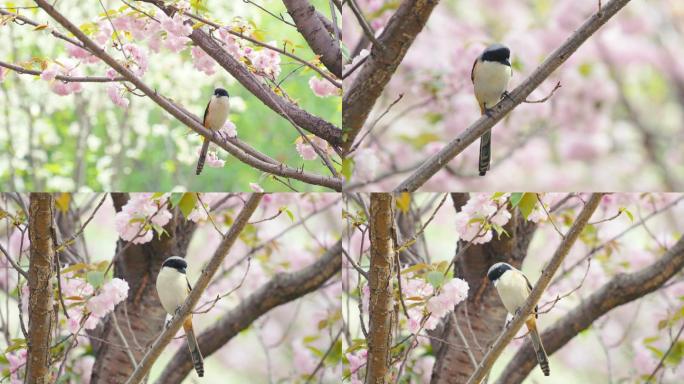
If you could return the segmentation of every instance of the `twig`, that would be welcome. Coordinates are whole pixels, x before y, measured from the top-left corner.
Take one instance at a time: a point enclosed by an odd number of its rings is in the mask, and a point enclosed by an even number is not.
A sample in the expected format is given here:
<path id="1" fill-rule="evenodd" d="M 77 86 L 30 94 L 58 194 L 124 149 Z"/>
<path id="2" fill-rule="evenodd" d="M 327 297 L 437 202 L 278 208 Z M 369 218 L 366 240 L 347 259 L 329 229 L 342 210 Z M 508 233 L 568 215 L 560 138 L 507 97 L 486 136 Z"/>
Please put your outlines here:
<path id="1" fill-rule="evenodd" d="M 84 76 L 72 76 L 56 75 L 55 79 L 65 82 L 93 82 L 97 83 L 108 82 L 118 82 L 125 81 L 125 77 L 116 77 L 112 79 L 108 77 Z M 4 67 L 14 71 L 21 74 L 28 74 L 36 76 L 40 76 L 42 73 L 42 71 L 32 70 L 28 69 L 12 64 L 0 61 L 0 67 Z"/>

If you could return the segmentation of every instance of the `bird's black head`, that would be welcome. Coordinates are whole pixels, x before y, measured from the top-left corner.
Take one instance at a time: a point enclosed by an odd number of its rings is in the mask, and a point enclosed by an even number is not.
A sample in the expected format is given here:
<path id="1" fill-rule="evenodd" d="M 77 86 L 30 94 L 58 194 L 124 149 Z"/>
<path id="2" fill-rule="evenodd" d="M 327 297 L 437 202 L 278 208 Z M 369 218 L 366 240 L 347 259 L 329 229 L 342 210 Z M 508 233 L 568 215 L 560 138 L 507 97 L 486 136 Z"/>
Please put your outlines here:
<path id="1" fill-rule="evenodd" d="M 487 274 L 488 279 L 492 282 L 494 282 L 500 278 L 505 272 L 512 269 L 512 267 L 508 264 L 506 263 L 500 262 L 491 266 Z"/>
<path id="2" fill-rule="evenodd" d="M 501 44 L 496 43 L 487 47 L 483 52 L 481 57 L 483 61 L 488 61 L 497 62 L 505 65 L 510 66 L 510 52 L 509 48 Z"/>
<path id="3" fill-rule="evenodd" d="M 162 268 L 167 267 L 172 268 L 176 270 L 181 273 L 185 274 L 186 273 L 187 263 L 184 259 L 177 256 L 173 256 L 168 258 L 163 262 L 162 267 Z"/>
<path id="4" fill-rule="evenodd" d="M 219 97 L 226 96 L 224 97 L 229 97 L 229 95 L 227 91 L 225 89 L 221 88 L 216 88 L 214 91 L 214 96 Z"/>

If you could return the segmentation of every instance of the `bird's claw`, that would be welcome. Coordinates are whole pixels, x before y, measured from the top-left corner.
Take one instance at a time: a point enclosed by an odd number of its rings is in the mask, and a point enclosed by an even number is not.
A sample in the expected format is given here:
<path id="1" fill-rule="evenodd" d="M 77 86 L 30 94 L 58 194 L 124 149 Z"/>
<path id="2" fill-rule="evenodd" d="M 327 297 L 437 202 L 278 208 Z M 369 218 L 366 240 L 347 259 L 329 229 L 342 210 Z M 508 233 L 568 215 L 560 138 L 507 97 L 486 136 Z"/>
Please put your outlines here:
<path id="1" fill-rule="evenodd" d="M 514 101 L 511 96 L 509 92 L 508 91 L 504 91 L 501 96 L 501 100 L 505 99 L 506 98 L 512 101 Z"/>
<path id="2" fill-rule="evenodd" d="M 493 114 L 493 109 L 489 108 L 486 108 L 485 106 L 484 111 L 485 115 L 489 117 L 490 118 L 492 118 L 493 117 L 492 112 Z"/>

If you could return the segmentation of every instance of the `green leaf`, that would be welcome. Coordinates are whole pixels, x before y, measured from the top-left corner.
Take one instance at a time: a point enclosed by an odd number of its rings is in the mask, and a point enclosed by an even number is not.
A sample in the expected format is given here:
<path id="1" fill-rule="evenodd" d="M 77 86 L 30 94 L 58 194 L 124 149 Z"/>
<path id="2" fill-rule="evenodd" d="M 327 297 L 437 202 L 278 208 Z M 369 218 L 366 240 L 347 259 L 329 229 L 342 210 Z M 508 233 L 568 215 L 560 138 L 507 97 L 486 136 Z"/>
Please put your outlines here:
<path id="1" fill-rule="evenodd" d="M 402 274 L 406 274 L 423 270 L 431 268 L 430 267 L 430 265 L 423 263 L 417 263 L 401 271 Z"/>
<path id="2" fill-rule="evenodd" d="M 537 194 L 535 193 L 524 193 L 520 201 L 519 202 L 518 207 L 524 218 L 527 219 L 528 217 L 534 209 L 538 201 Z"/>
<path id="3" fill-rule="evenodd" d="M 60 193 L 55 199 L 55 204 L 58 209 L 63 213 L 65 213 L 68 211 L 70 202 L 71 200 L 71 194 L 69 193 Z"/>
<path id="4" fill-rule="evenodd" d="M 178 206 L 185 218 L 187 218 L 190 214 L 196 207 L 198 201 L 198 197 L 197 193 L 192 192 L 188 192 L 183 194 L 183 195 L 179 202 Z"/>
<path id="5" fill-rule="evenodd" d="M 512 193 L 509 200 L 510 200 L 511 206 L 513 208 L 515 208 L 520 202 L 524 194 L 525 193 Z"/>
<path id="6" fill-rule="evenodd" d="M 16 338 L 18 339 L 11 339 L 11 343 L 7 348 L 4 353 L 8 353 L 21 349 L 26 348 L 27 344 L 25 339 L 21 338 L 22 339 Z"/>
<path id="7" fill-rule="evenodd" d="M 328 355 L 325 360 L 326 364 L 333 366 L 338 364 L 341 360 L 342 354 L 342 341 L 339 337 L 331 349 Z"/>
<path id="8" fill-rule="evenodd" d="M 89 268 L 89 265 L 84 263 L 77 263 L 72 265 L 61 270 L 61 274 L 65 274 L 70 272 L 83 270 Z"/>
<path id="9" fill-rule="evenodd" d="M 86 281 L 91 284 L 94 288 L 99 288 L 104 282 L 104 273 L 100 271 L 91 271 L 86 274 Z"/>
<path id="10" fill-rule="evenodd" d="M 630 221 L 630 222 L 634 222 L 634 218 L 632 213 L 626 208 L 622 207 L 624 208 L 620 208 L 619 211 L 621 213 L 625 213 L 625 216 L 626 214 Z"/>
<path id="11" fill-rule="evenodd" d="M 342 162 L 342 166 L 341 171 L 340 171 L 347 181 L 351 180 L 352 174 L 354 167 L 354 160 L 350 158 L 344 158 Z"/>
<path id="12" fill-rule="evenodd" d="M 169 200 L 171 204 L 172 207 L 177 207 L 184 195 L 183 193 L 171 193 Z"/>
<path id="13" fill-rule="evenodd" d="M 281 207 L 280 210 L 281 212 L 285 212 L 290 219 L 292 223 L 293 221 L 294 223 L 294 216 L 290 209 L 286 207 Z"/>
<path id="14" fill-rule="evenodd" d="M 430 271 L 426 276 L 426 280 L 436 289 L 438 289 L 443 283 L 445 278 L 443 273 L 438 271 Z"/>

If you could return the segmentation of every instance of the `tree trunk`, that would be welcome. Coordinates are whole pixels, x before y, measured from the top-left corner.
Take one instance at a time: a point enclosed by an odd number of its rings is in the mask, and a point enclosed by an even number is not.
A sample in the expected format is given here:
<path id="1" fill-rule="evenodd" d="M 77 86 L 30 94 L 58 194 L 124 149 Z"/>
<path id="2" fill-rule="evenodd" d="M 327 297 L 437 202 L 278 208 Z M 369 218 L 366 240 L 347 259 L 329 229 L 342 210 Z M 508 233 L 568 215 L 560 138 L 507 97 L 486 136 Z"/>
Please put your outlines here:
<path id="1" fill-rule="evenodd" d="M 172 219 L 164 228 L 168 233 L 159 238 L 156 234 L 151 242 L 143 244 L 131 244 L 114 263 L 114 276 L 126 280 L 130 287 L 127 299 L 116 307 L 113 313 L 106 318 L 98 336 L 106 342 L 92 341 L 96 358 L 91 379 L 91 384 L 106 383 L 123 383 L 134 370 L 129 353 L 118 346 L 125 344 L 119 334 L 119 329 L 130 348 L 133 356 L 137 362 L 141 360 L 147 347 L 152 344 L 163 328 L 166 314 L 159 301 L 156 290 L 155 281 L 163 260 L 174 255 L 184 257 L 195 227 L 194 223 L 182 219 L 180 213 L 175 209 Z M 127 194 L 111 194 L 117 213 L 128 200 Z M 117 253 L 128 243 L 119 239 L 117 246 Z"/>
<path id="2" fill-rule="evenodd" d="M 27 371 L 26 375 L 28 383 L 51 383 L 49 372 L 50 351 L 52 328 L 54 323 L 53 312 L 53 291 L 52 276 L 54 253 L 52 238 L 53 202 L 51 194 L 45 193 L 31 193 L 29 213 L 30 261 L 28 274 L 29 300 L 29 330 Z"/>
<path id="3" fill-rule="evenodd" d="M 368 363 L 366 383 L 379 384 L 385 383 L 390 363 L 390 354 L 392 327 L 392 286 L 391 282 L 394 257 L 392 236 L 393 220 L 393 200 L 392 195 L 385 193 L 372 193 L 371 197 L 370 210 L 370 236 L 371 252 L 369 278 L 370 297 L 369 312 Z"/>
<path id="4" fill-rule="evenodd" d="M 475 367 L 466 348 L 449 348 L 450 345 L 464 346 L 467 342 L 467 347 L 475 359 L 479 362 L 490 344 L 494 342 L 503 327 L 507 313 L 493 287 L 486 278 L 487 269 L 496 262 L 505 261 L 518 268 L 523 262 L 536 227 L 534 223 L 527 221 L 514 209 L 510 222 L 504 227 L 511 237 L 504 235 L 500 238 L 494 237 L 493 241 L 480 245 L 472 245 L 455 263 L 455 276 L 466 280 L 470 286 L 468 299 L 455 307 L 455 316 L 450 316 L 436 336 L 448 343 L 434 342 L 436 360 L 432 374 L 431 383 L 465 383 L 474 371 Z M 459 211 L 468 199 L 467 194 L 451 194 L 455 209 Z M 464 337 L 460 337 L 457 331 L 458 326 Z M 453 322 L 454 318 L 458 319 L 458 325 Z M 457 245 L 461 247 L 466 245 L 462 242 Z"/>

